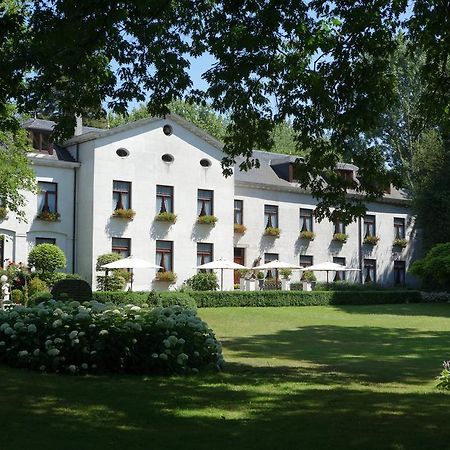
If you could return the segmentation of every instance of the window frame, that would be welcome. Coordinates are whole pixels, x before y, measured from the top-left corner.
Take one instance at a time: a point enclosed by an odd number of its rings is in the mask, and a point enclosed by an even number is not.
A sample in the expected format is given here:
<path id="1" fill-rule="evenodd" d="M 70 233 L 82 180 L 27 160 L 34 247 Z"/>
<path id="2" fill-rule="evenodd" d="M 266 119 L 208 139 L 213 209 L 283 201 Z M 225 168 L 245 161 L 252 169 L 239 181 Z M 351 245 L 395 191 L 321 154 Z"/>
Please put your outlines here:
<path id="1" fill-rule="evenodd" d="M 333 282 L 340 281 L 346 281 L 346 271 L 335 271 L 335 275 L 333 279 Z M 345 266 L 346 264 L 346 258 L 344 257 L 333 257 L 333 263 L 339 264 Z"/>
<path id="2" fill-rule="evenodd" d="M 275 228 L 279 228 L 279 206 L 277 205 L 268 204 L 264 204 L 264 222 L 265 224 L 264 228 L 266 229 L 270 227 Z M 276 224 L 274 224 L 274 219 L 272 218 L 276 218 L 275 219 Z M 269 208 L 273 208 L 272 212 Z"/>
<path id="3" fill-rule="evenodd" d="M 202 189 L 197 189 L 197 214 L 199 217 L 211 215 L 212 217 L 214 214 L 214 190 Z M 210 197 L 201 197 L 201 192 L 206 192 L 210 193 Z M 203 207 L 207 205 L 208 203 L 210 206 L 210 212 L 208 213 L 206 212 L 206 208 Z"/>
<path id="4" fill-rule="evenodd" d="M 299 265 L 305 268 L 309 267 L 313 265 L 314 265 L 314 255 L 299 255 Z M 302 258 L 310 258 L 310 264 L 309 262 L 305 264 L 306 263 L 302 263 Z"/>
<path id="5" fill-rule="evenodd" d="M 394 235 L 394 239 L 405 239 L 406 237 L 406 222 L 405 218 L 398 217 L 394 217 L 393 219 Z M 400 236 L 399 233 L 399 229 L 400 231 Z"/>
<path id="6" fill-rule="evenodd" d="M 49 207 L 48 212 L 57 214 L 58 212 L 58 183 L 56 182 L 50 181 L 38 180 L 38 186 L 39 190 L 38 197 L 38 203 L 40 198 L 41 192 L 45 192 L 44 197 L 44 205 L 43 207 L 38 209 L 38 213 L 40 214 L 40 213 L 44 212 L 45 204 L 45 196 L 47 196 L 47 204 L 49 203 L 48 200 L 48 196 L 50 195 L 54 195 L 55 197 L 55 209 L 53 212 Z M 53 191 L 44 191 L 40 188 L 40 184 L 43 183 L 55 186 L 55 190 Z"/>
<path id="7" fill-rule="evenodd" d="M 363 265 L 363 284 L 372 283 L 376 283 L 377 277 L 377 270 L 376 259 L 368 258 L 364 258 Z M 366 276 L 366 270 L 368 269 L 373 269 L 373 277 L 370 281 L 366 281 L 367 275 L 371 276 L 369 272 Z"/>
<path id="8" fill-rule="evenodd" d="M 112 237 L 111 244 L 111 252 L 123 255 L 122 250 L 126 250 L 127 256 L 122 256 L 125 258 L 131 256 L 131 238 L 116 237 Z M 114 240 L 120 240 L 127 241 L 128 246 L 124 247 L 125 246 L 114 245 Z"/>
<path id="9" fill-rule="evenodd" d="M 236 224 L 243 225 L 244 221 L 244 210 L 243 206 L 244 204 L 243 200 L 239 199 L 234 199 L 234 224 Z M 240 213 L 240 220 L 239 222 L 236 218 L 238 213 Z M 237 203 L 240 204 L 240 208 L 237 208 L 236 205 Z"/>
<path id="10" fill-rule="evenodd" d="M 334 226 L 334 234 L 346 234 L 346 226 L 344 222 L 339 220 L 336 220 L 333 222 Z"/>
<path id="11" fill-rule="evenodd" d="M 45 132 L 37 130 L 30 130 L 29 133 L 32 149 L 38 152 L 43 153 L 53 154 L 53 146 L 52 133 Z M 44 136 L 48 139 L 48 143 L 47 147 L 43 147 L 44 140 Z M 35 147 L 35 141 L 38 144 Z"/>
<path id="12" fill-rule="evenodd" d="M 157 209 L 157 214 L 160 214 L 164 212 L 173 213 L 174 211 L 174 186 L 166 185 L 156 185 L 156 205 L 158 205 L 158 199 L 161 198 L 161 207 L 159 211 Z M 159 193 L 157 189 L 162 187 L 163 188 L 170 188 L 170 194 Z M 171 206 L 168 210 L 166 203 L 166 200 L 167 198 L 171 200 L 170 205 Z M 162 206 L 164 205 L 165 207 L 165 211 L 162 211 Z"/>
<path id="13" fill-rule="evenodd" d="M 277 253 L 264 253 L 264 264 L 268 263 L 275 260 L 279 260 L 279 254 Z M 266 277 L 264 278 L 274 279 L 278 280 L 279 276 L 279 272 L 278 269 L 266 269 Z M 274 277 L 272 271 L 276 272 Z"/>
<path id="14" fill-rule="evenodd" d="M 212 261 L 214 260 L 214 245 L 213 243 L 203 242 L 197 242 L 196 254 L 197 258 L 197 266 L 199 266 Z M 203 245 L 205 245 L 209 246 L 210 250 L 211 251 L 201 251 L 200 252 L 199 247 Z M 210 269 L 198 269 L 199 272 L 212 272 L 212 270 Z M 209 256 L 210 260 L 206 261 L 205 262 L 204 256 Z M 200 261 L 199 263 L 199 256 L 201 256 Z"/>
<path id="15" fill-rule="evenodd" d="M 160 273 L 163 272 L 174 272 L 174 267 L 173 265 L 174 261 L 173 254 L 174 246 L 174 242 L 169 240 L 156 240 L 155 247 L 155 254 L 156 264 L 163 266 L 156 271 Z M 170 268 L 168 269 L 164 264 L 165 260 L 164 255 L 169 254 L 169 264 Z M 161 243 L 170 243 L 170 248 L 164 247 L 157 247 Z"/>
<path id="16" fill-rule="evenodd" d="M 118 211 L 116 210 L 121 209 L 128 210 L 132 208 L 132 182 L 121 180 L 113 180 L 112 196 L 114 202 L 114 194 L 118 192 L 120 197 L 123 193 L 129 194 L 128 195 L 128 208 L 123 205 L 123 198 L 119 197 L 113 210 L 114 211 Z M 126 183 L 128 186 L 128 191 L 124 191 L 119 189 L 116 189 L 114 186 L 115 183 Z M 117 208 L 119 201 L 121 202 L 124 207 L 122 208 Z"/>
<path id="17" fill-rule="evenodd" d="M 0 239 L 0 268 L 2 268 L 2 270 L 5 266 L 5 239 L 6 239 L 4 234 L 2 239 Z"/>
<path id="18" fill-rule="evenodd" d="M 56 245 L 56 238 L 37 237 L 36 237 L 35 240 L 35 246 L 43 244 L 48 243 L 55 245 Z M 38 243 L 38 240 L 43 241 Z"/>
<path id="19" fill-rule="evenodd" d="M 299 212 L 299 216 L 300 224 L 299 226 L 300 232 L 306 231 L 313 232 L 314 230 L 314 209 L 308 208 L 300 208 Z M 306 229 L 303 229 L 302 221 L 303 219 L 305 225 L 306 223 Z"/>
<path id="20" fill-rule="evenodd" d="M 394 285 L 397 286 L 405 285 L 406 283 L 406 262 L 403 260 L 398 260 L 394 261 L 393 271 L 394 277 Z M 401 267 L 397 267 L 400 263 Z"/>
<path id="21" fill-rule="evenodd" d="M 376 236 L 376 215 L 372 214 L 369 214 L 364 216 L 364 220 L 363 225 L 364 225 L 363 229 L 364 237 L 365 238 L 369 236 Z M 368 232 L 373 228 L 373 233 Z"/>

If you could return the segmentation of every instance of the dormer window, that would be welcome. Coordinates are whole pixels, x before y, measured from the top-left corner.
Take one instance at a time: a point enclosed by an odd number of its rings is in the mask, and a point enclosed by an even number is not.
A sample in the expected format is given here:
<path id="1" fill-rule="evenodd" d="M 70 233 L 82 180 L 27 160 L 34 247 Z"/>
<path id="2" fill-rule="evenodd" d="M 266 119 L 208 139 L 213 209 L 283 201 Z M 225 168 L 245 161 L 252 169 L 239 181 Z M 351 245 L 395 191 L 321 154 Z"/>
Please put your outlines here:
<path id="1" fill-rule="evenodd" d="M 353 181 L 354 179 L 354 174 L 353 170 L 343 169 L 338 169 L 337 172 L 345 181 Z"/>
<path id="2" fill-rule="evenodd" d="M 32 146 L 34 150 L 41 152 L 45 152 L 49 154 L 53 154 L 53 145 L 51 133 L 40 131 L 34 130 L 30 131 L 30 135 L 32 142 Z"/>

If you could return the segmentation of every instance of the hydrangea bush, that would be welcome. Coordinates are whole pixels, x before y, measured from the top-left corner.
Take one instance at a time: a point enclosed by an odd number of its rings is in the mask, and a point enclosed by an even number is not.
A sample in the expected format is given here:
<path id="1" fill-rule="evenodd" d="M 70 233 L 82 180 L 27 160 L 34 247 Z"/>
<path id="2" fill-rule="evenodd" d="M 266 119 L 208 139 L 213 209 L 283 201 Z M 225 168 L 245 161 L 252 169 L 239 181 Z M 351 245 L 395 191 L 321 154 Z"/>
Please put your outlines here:
<path id="1" fill-rule="evenodd" d="M 0 362 L 11 366 L 28 368 L 48 372 L 79 373 L 94 373 L 115 372 L 149 374 L 191 373 L 209 368 L 220 369 L 223 363 L 221 346 L 208 326 L 197 315 L 195 310 L 174 306 L 165 308 L 133 305 L 120 306 L 110 303 L 104 304 L 94 301 L 84 303 L 74 302 L 58 302 L 51 300 L 32 307 L 19 306 L 7 311 L 0 311 Z"/>
<path id="2" fill-rule="evenodd" d="M 437 378 L 438 383 L 437 386 L 439 389 L 446 390 L 450 390 L 450 361 L 444 361 L 443 364 L 443 369 L 441 373 Z"/>

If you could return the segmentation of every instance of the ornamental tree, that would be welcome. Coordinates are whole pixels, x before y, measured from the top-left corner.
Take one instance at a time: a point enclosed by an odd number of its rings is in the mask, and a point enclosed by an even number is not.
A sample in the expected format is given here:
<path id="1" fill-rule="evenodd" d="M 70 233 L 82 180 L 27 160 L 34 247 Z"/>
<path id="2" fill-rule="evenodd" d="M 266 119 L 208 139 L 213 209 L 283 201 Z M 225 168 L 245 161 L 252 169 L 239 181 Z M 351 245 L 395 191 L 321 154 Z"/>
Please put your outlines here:
<path id="1" fill-rule="evenodd" d="M 67 263 L 66 257 L 63 251 L 57 246 L 53 244 L 44 243 L 36 246 L 30 251 L 28 258 L 28 267 L 35 267 L 37 271 L 48 273 L 52 273 L 59 269 L 65 268 Z"/>

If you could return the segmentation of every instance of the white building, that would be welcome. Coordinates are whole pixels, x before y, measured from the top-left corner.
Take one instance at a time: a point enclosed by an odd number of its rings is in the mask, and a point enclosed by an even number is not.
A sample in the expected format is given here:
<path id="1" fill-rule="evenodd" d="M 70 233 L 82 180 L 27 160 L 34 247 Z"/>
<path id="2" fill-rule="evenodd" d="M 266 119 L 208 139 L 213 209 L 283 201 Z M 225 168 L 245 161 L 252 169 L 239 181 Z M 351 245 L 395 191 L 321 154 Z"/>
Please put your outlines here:
<path id="1" fill-rule="evenodd" d="M 29 154 L 42 192 L 38 195 L 28 194 L 27 223 L 19 223 L 11 213 L 0 224 L 0 233 L 6 237 L 0 244 L 1 261 L 26 261 L 29 249 L 42 242 L 55 242 L 65 253 L 68 260 L 68 271 L 78 273 L 95 287 L 97 256 L 112 251 L 154 261 L 177 274 L 177 281 L 172 288 L 196 273 L 195 265 L 220 257 L 234 260 L 248 266 L 275 259 L 305 266 L 326 261 L 333 261 L 362 269 L 360 276 L 358 272 L 347 274 L 348 280 L 376 281 L 383 284 L 414 283 L 406 272 L 418 247 L 408 201 L 402 193 L 393 189 L 378 202 L 369 204 L 366 218 L 342 228 L 342 224 L 333 224 L 328 221 L 315 222 L 312 216 L 316 201 L 292 180 L 293 157 L 265 152 L 254 152 L 261 162 L 261 168 L 224 178 L 220 162 L 222 157 L 221 143 L 179 117 L 171 116 L 165 119 L 145 119 L 109 130 L 101 130 L 78 125 L 74 137 L 62 146 L 53 146 L 48 139 L 54 123 L 40 120 L 30 120 L 23 126 L 31 132 L 36 153 Z M 155 271 L 150 269 L 135 270 L 135 289 L 168 289 L 168 283 L 155 280 Z M 177 216 L 176 224 L 155 221 L 155 215 L 161 211 L 174 212 Z M 112 216 L 116 208 L 131 209 L 136 213 L 132 220 Z M 198 215 L 215 215 L 219 219 L 215 225 L 197 223 Z M 337 168 L 346 176 L 356 177 L 357 167 L 350 165 L 342 165 Z M 361 243 L 367 234 L 380 237 L 376 246 Z M 281 229 L 279 237 L 265 236 L 267 225 Z M 233 273 L 227 272 L 224 279 L 224 288 L 233 288 Z M 396 236 L 409 241 L 404 249 L 392 245 Z M 314 240 L 299 239 L 301 230 L 315 232 Z M 346 243 L 335 242 L 333 238 L 335 232 L 348 234 Z M 234 233 L 234 222 L 244 224 L 246 233 Z"/>

